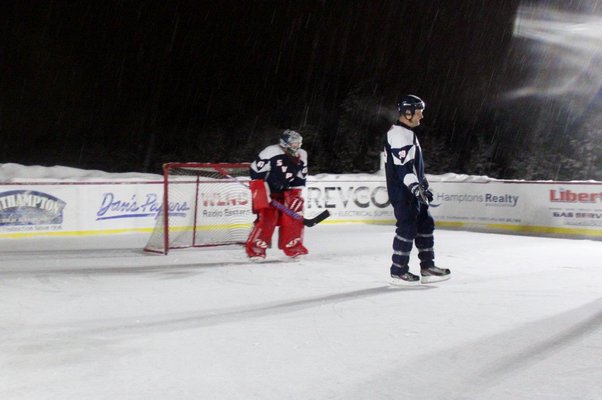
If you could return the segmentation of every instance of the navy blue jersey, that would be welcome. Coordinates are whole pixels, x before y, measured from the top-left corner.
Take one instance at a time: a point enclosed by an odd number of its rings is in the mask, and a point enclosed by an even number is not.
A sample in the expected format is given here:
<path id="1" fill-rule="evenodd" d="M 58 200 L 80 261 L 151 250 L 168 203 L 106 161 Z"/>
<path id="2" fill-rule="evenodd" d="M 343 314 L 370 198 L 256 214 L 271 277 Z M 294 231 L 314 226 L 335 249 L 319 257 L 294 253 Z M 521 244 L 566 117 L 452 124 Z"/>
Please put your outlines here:
<path id="1" fill-rule="evenodd" d="M 421 148 L 417 138 L 414 132 L 408 128 L 400 124 L 396 124 L 391 127 L 386 136 L 385 149 L 385 168 L 388 193 L 391 203 L 404 203 L 409 204 L 409 200 L 414 197 L 408 188 L 414 184 L 418 183 L 428 187 L 428 183 L 425 177 L 423 157 Z"/>
<path id="2" fill-rule="evenodd" d="M 307 168 L 307 152 L 300 148 L 296 157 L 287 154 L 280 145 L 275 144 L 267 147 L 261 151 L 250 167 L 250 179 L 263 179 L 267 182 L 272 193 L 280 193 L 287 189 L 300 188 L 305 187 L 308 169 Z"/>

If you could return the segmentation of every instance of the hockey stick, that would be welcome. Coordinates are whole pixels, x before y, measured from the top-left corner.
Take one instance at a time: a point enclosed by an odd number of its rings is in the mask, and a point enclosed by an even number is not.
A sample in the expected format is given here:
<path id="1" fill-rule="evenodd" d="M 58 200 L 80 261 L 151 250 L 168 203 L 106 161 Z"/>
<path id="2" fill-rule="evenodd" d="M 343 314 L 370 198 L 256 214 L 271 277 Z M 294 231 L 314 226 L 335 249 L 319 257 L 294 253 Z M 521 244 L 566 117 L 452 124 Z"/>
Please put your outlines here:
<path id="1" fill-rule="evenodd" d="M 269 202 L 271 206 L 286 214 L 292 218 L 303 222 L 304 226 L 308 227 L 312 227 L 318 224 L 330 216 L 330 212 L 327 210 L 322 211 L 322 212 L 313 218 L 309 219 L 306 218 L 287 207 L 283 204 L 273 199 Z M 223 174 L 227 177 L 235 181 L 244 187 L 249 188 L 249 186 L 230 175 L 223 169 L 219 169 L 219 172 Z"/>
<path id="2" fill-rule="evenodd" d="M 275 200 L 271 200 L 270 205 L 279 210 L 283 212 L 294 219 L 304 222 L 302 223 L 307 227 L 312 227 L 317 224 L 321 222 L 330 216 L 330 212 L 327 210 L 323 211 L 315 217 L 310 219 L 305 218 L 301 215 L 290 209 L 281 203 Z"/>

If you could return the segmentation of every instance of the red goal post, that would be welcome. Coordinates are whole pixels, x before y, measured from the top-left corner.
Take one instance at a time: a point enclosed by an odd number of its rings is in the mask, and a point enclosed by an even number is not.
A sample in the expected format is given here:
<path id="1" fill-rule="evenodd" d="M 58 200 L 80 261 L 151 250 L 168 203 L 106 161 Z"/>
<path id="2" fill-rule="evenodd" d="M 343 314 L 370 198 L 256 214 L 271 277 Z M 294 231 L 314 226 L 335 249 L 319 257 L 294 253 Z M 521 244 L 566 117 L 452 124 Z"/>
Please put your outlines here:
<path id="1" fill-rule="evenodd" d="M 156 225 L 144 250 L 159 253 L 166 254 L 172 249 L 239 244 L 245 243 L 254 219 L 251 209 L 251 195 L 248 185 L 248 178 L 249 163 L 166 163 L 163 167 L 163 201 Z"/>

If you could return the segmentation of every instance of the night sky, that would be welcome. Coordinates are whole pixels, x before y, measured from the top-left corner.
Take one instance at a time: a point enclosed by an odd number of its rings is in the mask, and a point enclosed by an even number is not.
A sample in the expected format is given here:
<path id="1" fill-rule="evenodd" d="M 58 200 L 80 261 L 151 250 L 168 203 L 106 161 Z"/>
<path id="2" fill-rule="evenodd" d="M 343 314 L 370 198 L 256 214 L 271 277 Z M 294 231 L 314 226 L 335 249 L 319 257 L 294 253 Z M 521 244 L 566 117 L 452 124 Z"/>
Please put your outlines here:
<path id="1" fill-rule="evenodd" d="M 275 141 L 278 132 L 288 127 L 302 131 L 316 171 L 353 172 L 373 170 L 378 164 L 377 150 L 388 125 L 396 119 L 395 101 L 403 93 L 417 94 L 428 103 L 422 133 L 445 145 L 457 156 L 430 165 L 464 171 L 479 136 L 491 141 L 502 133 L 529 129 L 518 122 L 499 124 L 500 96 L 526 79 L 520 56 L 512 53 L 512 31 L 520 1 L 387 1 L 27 1 L 3 2 L 0 19 L 0 162 L 42 165 L 64 165 L 113 171 L 157 172 L 163 161 L 249 161 L 262 146 Z"/>

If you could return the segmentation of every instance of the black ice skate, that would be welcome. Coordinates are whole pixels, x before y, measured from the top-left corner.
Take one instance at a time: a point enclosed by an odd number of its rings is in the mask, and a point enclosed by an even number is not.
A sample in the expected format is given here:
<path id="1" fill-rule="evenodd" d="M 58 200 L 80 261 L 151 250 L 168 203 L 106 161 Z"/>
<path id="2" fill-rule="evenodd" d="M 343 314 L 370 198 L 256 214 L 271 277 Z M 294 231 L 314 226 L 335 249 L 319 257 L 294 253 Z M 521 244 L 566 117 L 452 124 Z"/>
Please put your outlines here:
<path id="1" fill-rule="evenodd" d="M 415 286 L 420 284 L 420 277 L 409 272 L 409 271 L 404 273 L 391 273 L 391 279 L 390 284 L 398 286 Z"/>
<path id="2" fill-rule="evenodd" d="M 448 280 L 451 276 L 451 271 L 448 269 L 439 268 L 435 266 L 430 266 L 432 267 L 421 268 L 421 277 L 422 275 L 421 283 L 431 283 Z"/>

